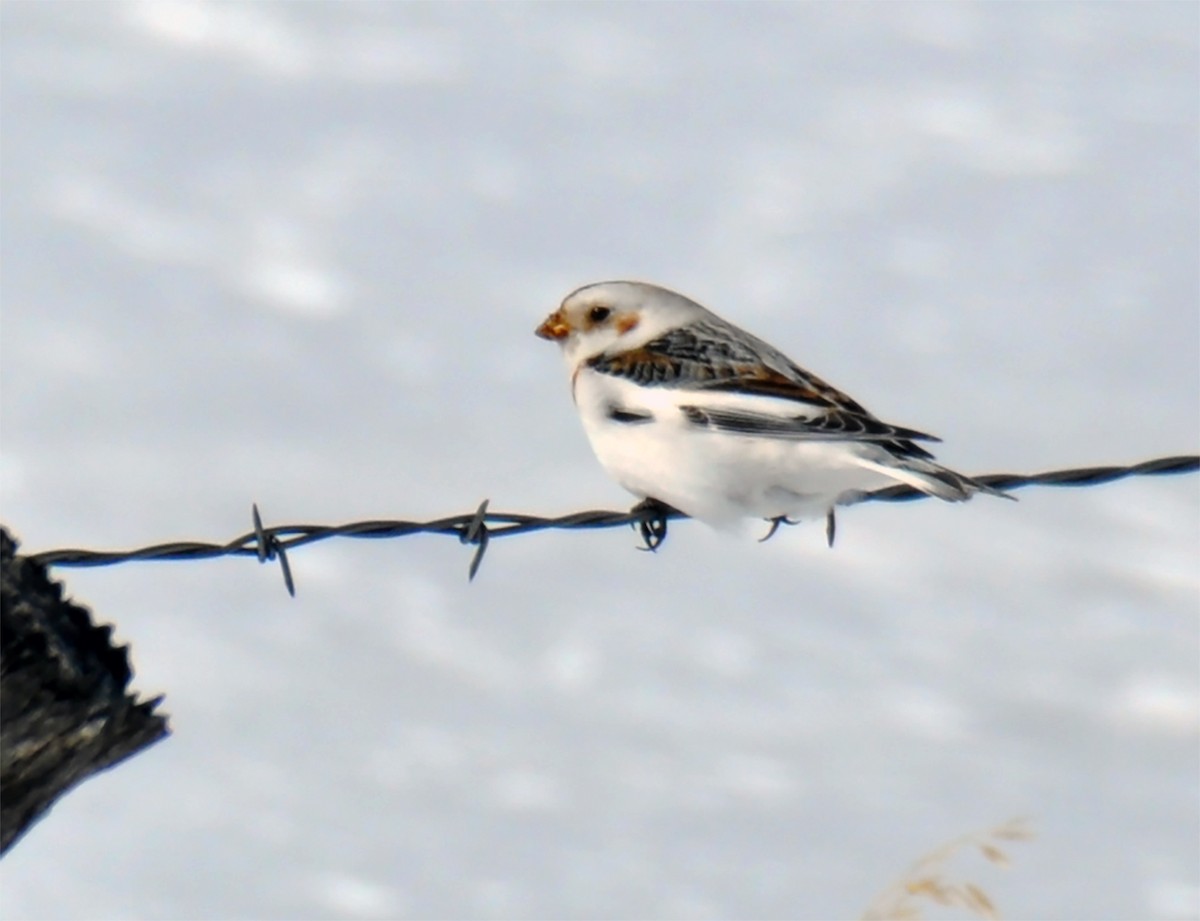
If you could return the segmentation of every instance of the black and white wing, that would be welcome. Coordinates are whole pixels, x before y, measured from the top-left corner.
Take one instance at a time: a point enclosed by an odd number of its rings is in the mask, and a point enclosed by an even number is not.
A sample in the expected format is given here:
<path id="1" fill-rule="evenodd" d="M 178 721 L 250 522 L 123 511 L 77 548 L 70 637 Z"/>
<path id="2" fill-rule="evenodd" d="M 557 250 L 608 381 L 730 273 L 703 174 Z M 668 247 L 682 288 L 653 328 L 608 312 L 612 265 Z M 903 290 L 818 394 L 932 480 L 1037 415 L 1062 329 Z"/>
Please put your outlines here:
<path id="1" fill-rule="evenodd" d="M 868 441 L 883 445 L 899 457 L 932 458 L 915 440 L 938 441 L 935 437 L 919 431 L 884 423 L 847 395 L 800 367 L 770 345 L 714 316 L 668 332 L 638 348 L 613 354 L 603 353 L 586 361 L 591 370 L 649 387 L 662 387 L 681 391 L 679 409 L 690 424 L 711 430 L 790 440 Z M 719 394 L 740 399 L 704 400 L 704 396 Z"/>

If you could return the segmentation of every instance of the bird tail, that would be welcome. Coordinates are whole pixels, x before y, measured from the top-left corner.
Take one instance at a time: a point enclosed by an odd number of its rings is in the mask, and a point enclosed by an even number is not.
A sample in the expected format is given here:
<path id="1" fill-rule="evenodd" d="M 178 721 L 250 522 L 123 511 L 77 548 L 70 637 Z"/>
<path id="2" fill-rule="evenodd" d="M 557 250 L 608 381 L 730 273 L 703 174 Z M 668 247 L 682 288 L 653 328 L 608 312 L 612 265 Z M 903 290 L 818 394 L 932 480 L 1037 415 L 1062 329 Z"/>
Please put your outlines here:
<path id="1" fill-rule="evenodd" d="M 965 501 L 978 492 L 1016 501 L 1016 497 L 979 481 L 923 458 L 907 457 L 893 459 L 891 463 L 884 464 L 865 458 L 859 458 L 860 465 L 913 488 L 923 493 L 948 501 Z"/>

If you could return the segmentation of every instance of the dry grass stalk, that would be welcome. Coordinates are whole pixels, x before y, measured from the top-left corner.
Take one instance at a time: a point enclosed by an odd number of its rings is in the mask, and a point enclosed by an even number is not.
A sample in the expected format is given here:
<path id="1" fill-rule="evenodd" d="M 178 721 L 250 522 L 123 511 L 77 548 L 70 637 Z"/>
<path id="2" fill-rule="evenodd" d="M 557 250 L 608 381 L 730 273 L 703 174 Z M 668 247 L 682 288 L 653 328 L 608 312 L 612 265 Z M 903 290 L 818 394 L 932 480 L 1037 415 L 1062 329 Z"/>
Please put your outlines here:
<path id="1" fill-rule="evenodd" d="M 902 878 L 875 898 L 862 916 L 863 921 L 921 921 L 923 904 L 931 902 L 942 907 L 966 909 L 976 916 L 987 919 L 999 919 L 1000 915 L 990 898 L 979 886 L 969 882 L 957 883 L 947 879 L 946 866 L 956 856 L 965 850 L 976 850 L 989 862 L 1005 868 L 1010 864 L 1007 854 L 996 842 L 1031 840 L 1033 834 L 1024 820 L 1016 819 L 995 828 L 962 836 L 928 853 L 915 863 Z"/>

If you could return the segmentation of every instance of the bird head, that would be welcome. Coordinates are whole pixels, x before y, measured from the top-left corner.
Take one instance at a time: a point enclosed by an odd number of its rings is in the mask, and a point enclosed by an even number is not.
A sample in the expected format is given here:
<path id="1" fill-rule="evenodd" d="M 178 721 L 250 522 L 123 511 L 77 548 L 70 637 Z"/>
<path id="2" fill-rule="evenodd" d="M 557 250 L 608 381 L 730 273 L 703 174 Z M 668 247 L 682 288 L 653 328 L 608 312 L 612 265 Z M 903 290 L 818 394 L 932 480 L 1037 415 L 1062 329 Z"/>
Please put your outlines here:
<path id="1" fill-rule="evenodd" d="M 587 285 L 569 294 L 556 311 L 550 314 L 535 331 L 539 337 L 560 343 L 569 360 L 576 362 L 607 352 L 637 348 L 675 327 L 692 321 L 705 312 L 703 308 L 679 294 L 651 284 L 626 281 L 611 281 Z"/>

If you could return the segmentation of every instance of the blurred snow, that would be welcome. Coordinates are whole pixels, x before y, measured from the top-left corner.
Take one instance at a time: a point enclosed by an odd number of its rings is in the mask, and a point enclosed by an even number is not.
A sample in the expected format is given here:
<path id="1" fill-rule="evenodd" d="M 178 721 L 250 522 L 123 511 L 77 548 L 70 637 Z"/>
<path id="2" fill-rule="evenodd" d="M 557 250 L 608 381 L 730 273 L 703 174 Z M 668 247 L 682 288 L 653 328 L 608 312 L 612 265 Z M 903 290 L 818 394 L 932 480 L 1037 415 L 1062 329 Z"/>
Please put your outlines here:
<path id="1" fill-rule="evenodd" d="M 593 460 L 572 409 L 558 355 L 531 331 L 571 288 L 600 278 L 637 277 L 676 287 L 771 341 L 887 418 L 943 435 L 942 460 L 967 472 L 1030 471 L 1195 452 L 1200 441 L 1200 168 L 1200 8 L 1193 4 L 257 4 L 159 1 L 0 5 L 3 519 L 27 549 L 126 547 L 179 538 L 222 539 L 247 530 L 252 500 L 272 523 L 438 516 L 476 507 L 547 513 L 631 504 Z M 142 694 L 166 693 L 173 738 L 68 795 L 0 865 L 3 918 L 855 917 L 920 855 L 958 835 L 1028 815 L 1040 837 L 1011 847 L 1012 869 L 974 875 L 1008 918 L 1190 918 L 1200 912 L 1200 486 L 1195 476 L 1021 493 L 1021 501 L 862 507 L 844 512 L 832 553 L 817 522 L 760 545 L 679 523 L 658 555 L 638 553 L 632 533 L 543 534 L 495 542 L 475 583 L 465 582 L 469 550 L 438 538 L 318 544 L 293 554 L 299 597 L 288 600 L 277 572 L 236 560 L 60 571 L 69 591 L 131 644 Z"/>

